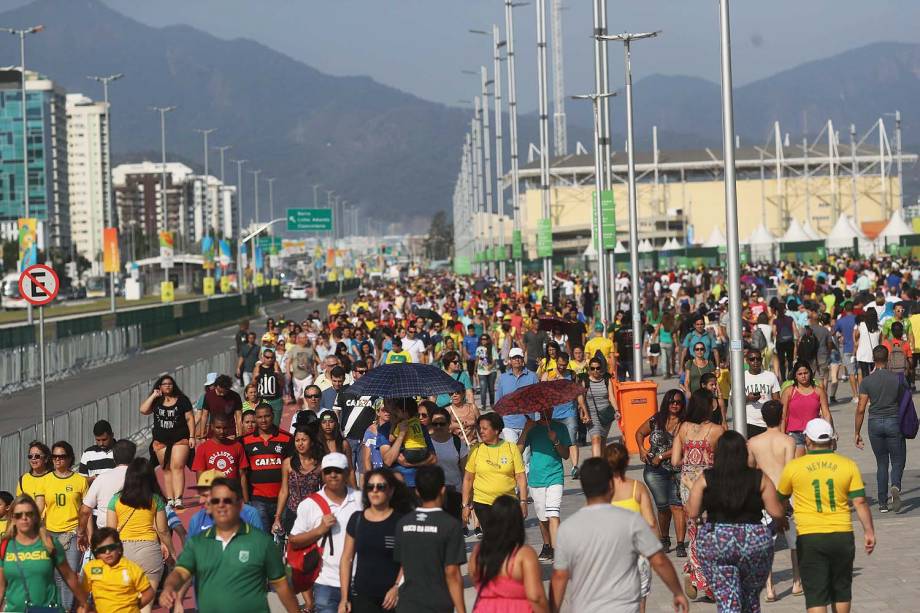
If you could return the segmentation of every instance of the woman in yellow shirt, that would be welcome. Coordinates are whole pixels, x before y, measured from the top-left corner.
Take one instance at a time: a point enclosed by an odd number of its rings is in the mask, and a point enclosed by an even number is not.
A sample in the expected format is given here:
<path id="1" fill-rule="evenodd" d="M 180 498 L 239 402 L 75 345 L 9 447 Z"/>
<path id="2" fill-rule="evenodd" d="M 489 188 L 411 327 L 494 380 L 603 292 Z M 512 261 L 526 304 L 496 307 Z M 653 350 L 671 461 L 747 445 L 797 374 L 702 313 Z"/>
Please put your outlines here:
<path id="1" fill-rule="evenodd" d="M 58 441 L 52 447 L 51 456 L 54 470 L 43 478 L 39 487 L 37 502 L 40 508 L 44 508 L 45 526 L 49 534 L 60 542 L 65 553 L 66 560 L 71 568 L 79 569 L 81 553 L 78 544 L 85 539 L 85 535 L 79 531 L 79 513 L 83 498 L 88 489 L 88 482 L 86 478 L 72 470 L 75 459 L 74 449 L 67 441 Z M 57 574 L 55 579 L 61 594 L 61 603 L 68 611 L 73 601 L 73 594 L 61 575 Z"/>
<path id="2" fill-rule="evenodd" d="M 153 467 L 146 458 L 135 458 L 127 468 L 123 489 L 111 499 L 107 512 L 107 526 L 117 528 L 123 545 L 124 556 L 142 568 L 154 591 L 162 578 L 163 562 L 174 556 L 172 542 L 169 535 L 165 509 L 165 502 L 156 479 Z M 149 604 L 142 610 L 149 613 Z"/>
<path id="3" fill-rule="evenodd" d="M 527 516 L 527 481 L 521 452 L 515 443 L 499 438 L 505 423 L 497 413 L 491 412 L 480 416 L 478 420 L 481 444 L 474 447 L 467 460 L 462 488 L 463 514 L 463 523 L 468 523 L 471 511 L 474 510 L 482 528 L 484 535 L 488 535 L 489 512 L 495 499 L 504 494 L 519 498 L 523 515 Z"/>
<path id="4" fill-rule="evenodd" d="M 18 496 L 24 494 L 28 495 L 38 501 L 42 481 L 52 470 L 51 450 L 42 442 L 36 440 L 30 443 L 28 453 L 29 471 L 20 476 L 17 484 L 16 495 Z M 40 513 L 44 509 L 40 507 Z"/>
<path id="5" fill-rule="evenodd" d="M 540 381 L 550 381 L 559 378 L 559 374 L 557 368 L 556 359 L 560 350 L 559 344 L 554 341 L 549 341 L 546 346 L 546 356 L 540 360 L 537 371 L 537 376 Z"/>

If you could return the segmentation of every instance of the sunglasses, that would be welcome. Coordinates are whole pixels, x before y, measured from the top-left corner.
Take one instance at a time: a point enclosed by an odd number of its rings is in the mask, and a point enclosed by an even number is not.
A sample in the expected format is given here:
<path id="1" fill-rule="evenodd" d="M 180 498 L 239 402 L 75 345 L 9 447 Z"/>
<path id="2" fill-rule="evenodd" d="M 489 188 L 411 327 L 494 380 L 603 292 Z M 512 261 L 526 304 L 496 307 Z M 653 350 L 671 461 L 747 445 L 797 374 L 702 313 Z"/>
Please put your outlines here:
<path id="1" fill-rule="evenodd" d="M 434 427 L 445 427 L 449 424 L 443 421 L 435 421 L 430 424 Z"/>
<path id="2" fill-rule="evenodd" d="M 706 351 L 705 350 L 705 348 L 703 347 L 696 347 L 694 350 L 698 352 Z"/>
<path id="3" fill-rule="evenodd" d="M 27 511 L 25 512 L 16 512 L 12 513 L 13 518 L 17 520 L 22 519 L 33 517 L 35 515 L 33 511 Z"/>
<path id="4" fill-rule="evenodd" d="M 212 497 L 209 501 L 211 505 L 217 506 L 222 504 L 225 505 L 232 505 L 236 503 L 236 499 L 232 498 L 226 498 Z"/>
<path id="5" fill-rule="evenodd" d="M 748 361 L 751 362 L 758 362 L 762 361 L 762 358 L 758 356 L 754 357 L 748 357 Z"/>
<path id="6" fill-rule="evenodd" d="M 387 490 L 389 486 L 386 482 L 377 482 L 375 483 L 371 483 L 367 484 L 366 488 L 368 492 L 383 492 Z"/>
<path id="7" fill-rule="evenodd" d="M 52 454 L 52 459 L 55 460 L 65 460 L 70 458 L 70 456 L 65 454 Z"/>
<path id="8" fill-rule="evenodd" d="M 29 460 L 41 460 L 45 459 L 45 456 L 41 454 L 29 454 L 28 457 Z"/>
<path id="9" fill-rule="evenodd" d="M 365 369 L 357 369 L 356 368 L 355 373 L 359 374 L 363 374 L 362 375 L 367 373 L 367 370 Z"/>
<path id="10" fill-rule="evenodd" d="M 317 399 L 321 398 L 321 394 L 308 394 L 310 395 L 306 395 L 303 397 L 310 399 Z"/>
<path id="11" fill-rule="evenodd" d="M 114 552 L 120 550 L 122 546 L 120 544 L 112 543 L 114 544 L 104 545 L 99 547 L 93 550 L 93 555 L 97 557 L 107 553 Z"/>
<path id="12" fill-rule="evenodd" d="M 673 398 L 670 402 L 671 405 L 677 404 L 678 405 L 682 405 L 684 402 L 684 400 L 680 398 Z"/>
<path id="13" fill-rule="evenodd" d="M 323 474 L 325 475 L 336 474 L 340 474 L 338 475 L 344 474 L 344 470 L 336 467 L 327 467 L 322 470 Z"/>
<path id="14" fill-rule="evenodd" d="M 602 370 L 601 367 L 597 366 L 590 366 L 589 369 L 591 371 L 598 371 Z"/>
<path id="15" fill-rule="evenodd" d="M 419 412 L 418 415 L 419 418 L 427 418 L 430 416 L 428 415 L 430 414 L 426 413 Z"/>

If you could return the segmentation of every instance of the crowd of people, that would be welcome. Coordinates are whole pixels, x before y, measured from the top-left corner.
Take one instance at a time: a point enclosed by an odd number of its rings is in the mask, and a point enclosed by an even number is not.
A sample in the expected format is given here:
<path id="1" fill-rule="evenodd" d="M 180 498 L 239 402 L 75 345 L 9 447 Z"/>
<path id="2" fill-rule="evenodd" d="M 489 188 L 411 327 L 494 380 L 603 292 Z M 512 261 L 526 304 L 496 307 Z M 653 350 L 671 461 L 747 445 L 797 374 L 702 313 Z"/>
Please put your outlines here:
<path id="1" fill-rule="evenodd" d="M 369 283 L 348 301 L 339 296 L 301 319 L 268 318 L 258 332 L 245 320 L 235 335 L 237 371 L 209 374 L 201 389 L 182 391 L 170 374 L 161 375 L 137 410 L 153 419 L 149 450 L 118 438 L 104 419 L 93 426 L 95 442 L 78 460 L 68 441 L 33 442 L 15 495 L 0 491 L 0 516 L 4 525 L 0 587 L 8 611 L 53 606 L 60 610 L 149 611 L 157 604 L 179 612 L 191 592 L 199 610 L 267 611 L 270 590 L 288 612 L 465 611 L 464 571 L 476 591 L 471 611 L 641 611 L 656 572 L 680 612 L 694 599 L 713 600 L 720 611 L 759 611 L 762 590 L 768 602 L 778 598 L 771 571 L 778 534 L 791 546 L 794 594 L 804 594 L 807 609 L 849 610 L 854 554 L 851 506 L 862 526 L 867 554 L 875 548 L 872 514 L 856 463 L 837 453 L 832 407 L 855 401 L 855 444 L 861 450 L 864 421 L 878 468 L 876 498 L 879 513 L 899 512 L 906 451 L 905 401 L 914 385 L 914 349 L 920 347 L 920 268 L 895 260 L 837 261 L 811 266 L 782 264 L 744 270 L 742 315 L 746 425 L 731 424 L 727 291 L 718 270 L 645 273 L 636 287 L 624 272 L 614 282 L 616 312 L 608 322 L 601 312 L 591 277 L 560 274 L 550 291 L 533 275 L 515 293 L 512 282 L 446 275 L 417 276 L 402 284 Z M 350 391 L 368 373 L 385 365 L 431 364 L 457 382 L 456 390 L 416 397 L 376 397 Z M 630 456 L 621 426 L 617 385 L 638 370 L 662 382 L 661 406 L 633 433 L 643 477 L 627 477 Z M 505 396 L 538 383 L 563 379 L 578 383 L 583 393 L 547 411 L 503 416 L 493 409 Z M 566 476 L 579 481 L 586 505 L 566 518 L 562 511 Z M 543 546 L 537 551 L 526 544 L 524 521 L 535 515 Z M 642 312 L 628 311 L 632 291 L 641 292 Z M 553 566 L 549 590 L 543 588 L 544 564 Z M 633 364 L 633 343 L 642 346 L 643 364 Z M 633 339 L 633 318 L 641 320 L 642 339 Z M 186 496 L 188 474 L 198 495 Z M 683 569 L 670 562 L 671 546 Z"/>

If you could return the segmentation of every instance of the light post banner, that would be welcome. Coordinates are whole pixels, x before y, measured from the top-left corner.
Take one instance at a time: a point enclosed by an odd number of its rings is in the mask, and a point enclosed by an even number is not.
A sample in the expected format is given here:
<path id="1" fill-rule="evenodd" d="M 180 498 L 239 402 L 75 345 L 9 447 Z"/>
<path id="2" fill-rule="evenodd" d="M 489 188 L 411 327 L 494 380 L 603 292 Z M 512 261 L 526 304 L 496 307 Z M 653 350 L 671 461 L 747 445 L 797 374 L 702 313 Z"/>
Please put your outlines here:
<path id="1" fill-rule="evenodd" d="M 616 245 L 616 220 L 614 194 L 612 190 L 602 190 L 601 195 L 602 221 L 603 225 L 602 250 L 606 251 L 615 249 Z M 592 206 L 592 221 L 595 232 L 595 248 L 597 251 L 597 217 L 596 208 Z M 592 194 L 592 202 L 596 201 L 597 193 L 595 190 Z"/>
<path id="2" fill-rule="evenodd" d="M 170 231 L 160 231 L 159 235 L 161 269 L 168 269 L 174 267 L 174 234 Z"/>
<path id="3" fill-rule="evenodd" d="M 469 257 L 465 256 L 455 256 L 454 261 L 454 270 L 455 274 L 468 275 L 472 273 L 472 268 L 471 263 Z"/>
<path id="4" fill-rule="evenodd" d="M 37 226 L 38 220 L 35 218 L 18 218 L 18 227 L 19 263 L 20 261 L 19 270 L 21 272 L 33 265 L 37 264 Z"/>
<path id="5" fill-rule="evenodd" d="M 118 273 L 121 267 L 118 240 L 118 230 L 114 227 L 104 228 L 103 241 L 103 270 L 107 273 Z"/>
<path id="6" fill-rule="evenodd" d="M 538 220 L 537 227 L 537 257 L 552 257 L 553 253 L 552 228 L 551 219 L 546 218 Z"/>
<path id="7" fill-rule="evenodd" d="M 202 238 L 201 245 L 203 260 L 203 268 L 206 270 L 210 270 L 214 268 L 214 239 L 210 236 L 206 236 Z"/>
<path id="8" fill-rule="evenodd" d="M 523 256 L 522 234 L 521 230 L 513 230 L 512 237 L 512 258 L 515 260 L 521 260 Z"/>
<path id="9" fill-rule="evenodd" d="M 231 264 L 232 260 L 231 246 L 229 241 L 226 239 L 221 239 L 219 242 L 219 263 L 222 268 L 226 269 Z"/>
<path id="10" fill-rule="evenodd" d="M 255 245 L 254 250 L 254 258 L 253 256 L 254 263 L 254 267 L 256 271 L 262 271 L 264 264 L 264 260 L 262 248 L 258 245 Z"/>

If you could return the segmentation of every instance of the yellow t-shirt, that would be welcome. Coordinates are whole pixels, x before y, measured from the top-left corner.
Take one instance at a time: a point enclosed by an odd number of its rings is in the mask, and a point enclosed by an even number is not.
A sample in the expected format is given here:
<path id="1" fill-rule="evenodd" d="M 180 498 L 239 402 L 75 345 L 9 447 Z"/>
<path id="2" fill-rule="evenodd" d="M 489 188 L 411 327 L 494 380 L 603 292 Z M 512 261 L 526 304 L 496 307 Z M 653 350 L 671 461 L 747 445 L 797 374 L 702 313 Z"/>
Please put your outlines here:
<path id="1" fill-rule="evenodd" d="M 853 531 L 852 522 L 847 499 L 866 496 L 858 465 L 854 461 L 830 450 L 809 451 L 805 456 L 794 459 L 783 468 L 777 488 L 778 493 L 785 498 L 791 497 L 797 530 L 800 535 Z"/>
<path id="2" fill-rule="evenodd" d="M 410 354 L 405 350 L 398 352 L 392 350 L 388 352 L 387 357 L 385 361 L 386 364 L 399 363 L 411 363 L 412 361 Z"/>
<path id="3" fill-rule="evenodd" d="M 78 473 L 73 473 L 67 477 L 63 478 L 52 472 L 40 480 L 41 490 L 38 494 L 44 496 L 46 529 L 53 532 L 70 532 L 76 530 L 79 522 L 79 511 L 83 498 L 89 487 L 87 479 Z"/>
<path id="4" fill-rule="evenodd" d="M 920 313 L 909 316 L 908 321 L 910 322 L 912 339 L 912 348 L 920 348 Z"/>
<path id="5" fill-rule="evenodd" d="M 344 308 L 344 304 L 340 302 L 335 301 L 328 303 L 327 310 L 329 315 L 334 316 L 338 315 Z"/>
<path id="6" fill-rule="evenodd" d="M 515 476 L 524 472 L 524 462 L 518 446 L 507 441 L 501 441 L 494 445 L 481 444 L 474 447 L 469 456 L 465 469 L 475 475 L 473 490 L 474 494 L 473 501 L 482 504 L 491 505 L 498 496 L 507 495 L 515 496 L 516 481 Z"/>
<path id="7" fill-rule="evenodd" d="M 151 587 L 149 580 L 141 567 L 123 556 L 115 565 L 111 566 L 98 559 L 89 560 L 84 567 L 84 575 L 82 581 L 83 588 L 92 594 L 95 604 L 96 612 L 101 613 L 138 613 L 140 609 L 138 605 L 139 595 Z"/>
<path id="8" fill-rule="evenodd" d="M 28 472 L 21 476 L 17 484 L 16 495 L 26 494 L 30 496 L 34 499 L 41 493 L 42 489 L 43 480 L 47 478 L 51 473 L 45 473 L 44 475 L 37 477 Z"/>
<path id="9" fill-rule="evenodd" d="M 719 388 L 719 392 L 722 399 L 727 400 L 729 399 L 731 388 L 731 375 L 728 368 L 721 368 L 717 379 L 717 383 Z"/>
<path id="10" fill-rule="evenodd" d="M 5 534 L 7 530 L 8 526 L 9 520 L 8 518 L 4 518 L 0 519 L 0 534 Z"/>
<path id="11" fill-rule="evenodd" d="M 556 380 L 559 376 L 555 359 L 542 358 L 538 367 L 537 375 L 542 378 L 542 374 L 547 374 L 547 380 Z"/>
<path id="12" fill-rule="evenodd" d="M 599 336 L 590 339 L 585 346 L 585 357 L 587 361 L 592 360 L 599 349 L 607 362 L 609 358 L 613 350 L 613 342 L 608 338 L 603 336 Z"/>
<path id="13" fill-rule="evenodd" d="M 155 520 L 157 512 L 165 509 L 165 501 L 158 495 L 154 495 L 150 508 L 141 509 L 131 507 L 122 503 L 120 499 L 121 493 L 114 494 L 109 503 L 108 510 L 114 511 L 116 515 L 116 527 L 123 541 L 158 541 L 158 536 L 155 529 Z"/>
<path id="14" fill-rule="evenodd" d="M 405 449 L 417 450 L 422 449 L 427 449 L 427 443 L 420 421 L 418 417 L 412 417 L 407 420 L 407 433 L 402 446 Z M 391 436 L 391 443 L 402 432 L 398 423 L 393 429 Z"/>

